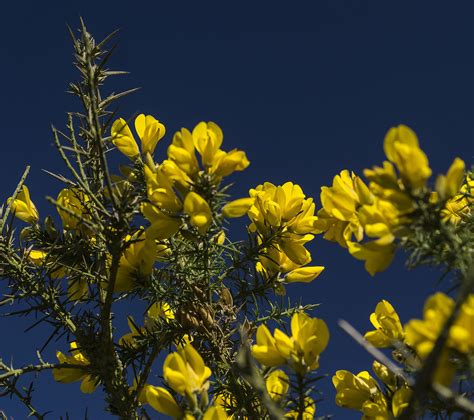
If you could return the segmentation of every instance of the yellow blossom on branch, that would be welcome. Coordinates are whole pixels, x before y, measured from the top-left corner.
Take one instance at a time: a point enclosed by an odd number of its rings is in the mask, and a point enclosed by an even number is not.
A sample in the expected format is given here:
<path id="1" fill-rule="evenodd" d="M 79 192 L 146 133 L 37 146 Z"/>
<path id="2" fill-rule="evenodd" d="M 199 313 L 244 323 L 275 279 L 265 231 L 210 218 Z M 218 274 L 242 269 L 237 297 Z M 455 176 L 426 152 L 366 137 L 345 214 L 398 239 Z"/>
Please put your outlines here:
<path id="1" fill-rule="evenodd" d="M 285 414 L 285 418 L 288 418 L 296 420 L 302 419 L 303 420 L 313 420 L 316 412 L 316 405 L 314 401 L 311 397 L 307 396 L 304 399 L 304 410 L 301 417 L 299 412 L 295 410 L 293 410 Z"/>
<path id="2" fill-rule="evenodd" d="M 83 393 L 93 393 L 97 385 L 97 380 L 88 373 L 87 369 L 90 364 L 89 360 L 86 358 L 78 348 L 76 342 L 71 342 L 70 346 L 71 348 L 71 356 L 65 356 L 62 352 L 58 351 L 56 355 L 60 363 L 79 366 L 77 367 L 66 367 L 53 369 L 53 377 L 58 382 L 65 383 L 69 383 L 78 381 L 82 381 L 80 388 Z"/>
<path id="3" fill-rule="evenodd" d="M 222 213 L 224 217 L 231 218 L 241 217 L 245 215 L 253 204 L 255 199 L 248 197 L 242 198 L 234 200 L 226 204 L 222 209 Z"/>
<path id="4" fill-rule="evenodd" d="M 125 155 L 131 159 L 134 159 L 140 154 L 137 144 L 129 127 L 125 120 L 122 118 L 118 118 L 113 124 L 111 129 L 112 143 Z"/>
<path id="5" fill-rule="evenodd" d="M 325 322 L 319 319 L 310 317 L 302 312 L 297 312 L 292 316 L 291 323 L 292 336 L 288 336 L 276 327 L 273 337 L 264 325 L 260 326 L 257 331 L 257 342 L 252 348 L 252 353 L 259 362 L 267 366 L 277 366 L 287 363 L 296 371 L 302 373 L 319 368 L 319 356 L 326 347 L 329 340 L 329 332 Z"/>
<path id="6" fill-rule="evenodd" d="M 8 198 L 7 203 L 11 205 L 11 209 L 15 216 L 21 220 L 28 223 L 34 223 L 38 222 L 39 218 L 39 213 L 34 204 L 31 200 L 28 188 L 23 184 L 22 188 L 17 195 L 16 199 Z"/>
<path id="7" fill-rule="evenodd" d="M 427 180 L 431 175 L 431 170 L 428 163 L 428 160 L 424 152 L 420 149 L 418 139 L 414 131 L 405 125 L 390 128 L 385 137 L 384 144 L 384 151 L 389 161 L 395 164 L 399 172 L 402 179 L 406 182 L 408 186 L 414 189 L 420 188 L 424 186 Z"/>
<path id="8" fill-rule="evenodd" d="M 175 312 L 171 308 L 169 304 L 165 302 L 154 302 L 147 311 L 147 315 L 145 321 L 145 326 L 148 328 L 152 326 L 161 320 L 164 320 L 165 322 L 169 322 L 175 318 Z"/>
<path id="9" fill-rule="evenodd" d="M 190 217 L 190 223 L 198 229 L 199 233 L 204 234 L 206 233 L 212 221 L 212 216 L 210 207 L 206 200 L 198 194 L 194 192 L 189 192 L 186 196 L 183 207 L 185 213 L 187 213 Z"/>
<path id="10" fill-rule="evenodd" d="M 367 371 L 363 371 L 355 375 L 345 370 L 338 370 L 332 379 L 333 384 L 337 392 L 335 400 L 337 405 L 348 408 L 358 410 L 364 413 L 365 418 L 377 418 L 378 415 L 381 418 L 390 418 L 387 399 L 382 392 L 377 382 Z"/>
<path id="11" fill-rule="evenodd" d="M 174 418 L 181 418 L 183 414 L 183 411 L 174 398 L 168 390 L 162 387 L 158 387 L 150 385 L 147 385 L 144 390 L 145 392 L 145 399 L 148 404 L 154 409 L 160 413 L 170 416 Z"/>
<path id="12" fill-rule="evenodd" d="M 140 229 L 133 235 L 127 235 L 124 241 L 124 245 L 125 249 L 120 258 L 114 288 L 114 292 L 123 292 L 131 290 L 135 286 L 134 279 L 140 277 L 146 277 L 150 275 L 157 257 L 157 246 L 155 240 L 149 236 L 146 232 Z"/>
<path id="13" fill-rule="evenodd" d="M 270 367 L 274 367 L 279 366 L 285 363 L 286 359 L 280 352 L 277 347 L 275 338 L 271 334 L 267 327 L 263 324 L 258 327 L 256 335 L 256 344 L 252 346 L 252 353 L 255 358 L 261 363 L 266 366 Z"/>
<path id="14" fill-rule="evenodd" d="M 164 136 L 166 131 L 164 125 L 150 115 L 139 114 L 135 120 L 135 129 L 141 141 L 141 146 L 142 152 L 145 156 L 146 153 L 153 154 L 158 141 Z M 134 137 L 128 125 L 124 119 L 120 118 L 113 123 L 111 131 L 112 143 L 125 155 L 131 159 L 135 159 L 140 153 L 140 152 Z"/>
<path id="15" fill-rule="evenodd" d="M 423 358 L 427 356 L 433 347 L 436 339 L 442 329 L 444 324 L 454 307 L 454 303 L 453 299 L 443 293 L 439 292 L 428 298 L 425 304 L 423 312 L 424 318 L 421 320 L 412 320 L 407 323 L 405 327 L 407 344 L 415 348 L 418 354 Z M 447 346 L 465 354 L 474 352 L 474 294 L 471 294 L 461 308 L 459 315 L 450 330 L 447 342 Z"/>
<path id="16" fill-rule="evenodd" d="M 269 376 L 266 379 L 266 388 L 269 395 L 273 400 L 279 400 L 283 398 L 287 394 L 289 387 L 289 378 L 283 370 L 278 369 L 271 372 Z"/>
<path id="17" fill-rule="evenodd" d="M 202 420 L 228 420 L 229 418 L 225 409 L 220 406 L 210 406 L 203 415 Z"/>
<path id="18" fill-rule="evenodd" d="M 364 337 L 368 341 L 374 346 L 379 348 L 392 347 L 394 342 L 403 342 L 405 335 L 398 315 L 391 304 L 387 300 L 382 300 L 376 305 L 375 312 L 370 315 L 370 320 L 372 324 L 376 329 L 373 331 L 367 332 Z"/>
<path id="19" fill-rule="evenodd" d="M 438 175 L 436 182 L 436 191 L 438 195 L 442 199 L 449 199 L 458 194 L 465 176 L 465 165 L 464 161 L 459 158 L 455 158 L 448 171 L 446 175 Z"/>
<path id="20" fill-rule="evenodd" d="M 163 377 L 172 389 L 179 394 L 192 398 L 194 393 L 203 391 L 208 389 L 209 385 L 208 380 L 212 372 L 205 364 L 202 358 L 190 343 L 183 346 L 179 346 L 177 352 L 171 353 L 166 357 L 163 367 Z"/>
<path id="21" fill-rule="evenodd" d="M 58 204 L 57 210 L 62 221 L 63 227 L 66 230 L 71 230 L 80 228 L 83 223 L 83 220 L 90 220 L 90 215 L 87 210 L 86 206 L 89 201 L 89 197 L 77 188 L 70 189 L 64 189 L 60 191 L 56 200 Z"/>
<path id="22" fill-rule="evenodd" d="M 135 129 L 141 141 L 141 147 L 143 155 L 147 153 L 153 154 L 156 146 L 159 140 L 165 136 L 166 130 L 164 125 L 152 116 L 148 115 L 141 114 L 136 117 L 135 122 Z"/>

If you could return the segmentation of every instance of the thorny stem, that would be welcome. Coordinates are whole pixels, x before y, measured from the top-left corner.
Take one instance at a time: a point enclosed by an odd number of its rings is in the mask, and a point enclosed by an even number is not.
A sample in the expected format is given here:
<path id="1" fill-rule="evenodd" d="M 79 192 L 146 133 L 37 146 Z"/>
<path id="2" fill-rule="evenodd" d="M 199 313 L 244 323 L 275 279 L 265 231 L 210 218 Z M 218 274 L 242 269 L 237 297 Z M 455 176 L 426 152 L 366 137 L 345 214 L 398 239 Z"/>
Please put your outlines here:
<path id="1" fill-rule="evenodd" d="M 154 361 L 158 355 L 162 348 L 162 343 L 156 343 L 153 348 L 151 353 L 145 366 L 143 372 L 140 376 L 139 381 L 137 385 L 136 392 L 135 403 L 138 403 L 138 399 L 143 388 L 150 374 L 152 366 Z"/>
<path id="2" fill-rule="evenodd" d="M 84 43 L 87 71 L 86 79 L 90 97 L 90 103 L 88 109 L 88 122 L 91 130 L 91 134 L 95 141 L 95 145 L 98 149 L 100 162 L 102 171 L 105 177 L 106 185 L 109 195 L 112 200 L 113 208 L 117 209 L 118 205 L 117 200 L 112 188 L 112 184 L 109 172 L 104 150 L 101 125 L 99 121 L 99 92 L 97 84 L 97 78 L 95 72 L 96 68 L 92 51 L 92 45 L 91 38 L 87 31 L 83 22 L 82 23 L 82 31 L 85 42 Z"/>
<path id="3" fill-rule="evenodd" d="M 65 363 L 56 363 L 58 364 L 50 363 L 44 363 L 37 365 L 29 365 L 19 368 L 11 368 L 0 360 L 0 371 L 4 370 L 7 372 L 0 375 L 0 381 L 4 381 L 12 377 L 17 377 L 27 373 L 60 368 L 73 368 L 82 369 L 82 367 L 78 365 L 71 364 Z"/>

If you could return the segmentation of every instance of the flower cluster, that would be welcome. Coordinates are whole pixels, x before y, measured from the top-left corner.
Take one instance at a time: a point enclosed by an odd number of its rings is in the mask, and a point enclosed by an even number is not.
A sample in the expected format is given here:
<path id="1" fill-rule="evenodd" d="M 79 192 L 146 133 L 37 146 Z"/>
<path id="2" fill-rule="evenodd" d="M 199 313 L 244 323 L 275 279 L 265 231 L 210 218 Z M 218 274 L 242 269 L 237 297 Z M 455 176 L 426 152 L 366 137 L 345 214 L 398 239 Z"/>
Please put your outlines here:
<path id="1" fill-rule="evenodd" d="M 307 198 L 299 185 L 288 182 L 279 187 L 267 182 L 249 191 L 250 197 L 236 200 L 227 204 L 223 209 L 223 215 L 229 217 L 239 217 L 247 213 L 251 221 L 249 230 L 256 233 L 261 248 L 257 270 L 270 282 L 274 282 L 277 290 L 284 291 L 282 284 L 294 282 L 309 282 L 316 278 L 323 270 L 323 266 L 306 266 L 312 259 L 309 251 L 305 248 L 305 244 L 314 239 L 314 234 L 321 232 L 316 226 L 315 205 L 312 198 Z"/>
<path id="2" fill-rule="evenodd" d="M 394 417 L 398 417 L 407 406 L 412 394 L 411 389 L 404 384 L 398 385 L 399 380 L 383 365 L 374 361 L 373 368 L 374 372 L 384 385 L 383 389 L 368 371 L 362 371 L 355 375 L 348 371 L 344 370 L 337 371 L 332 380 L 337 393 L 336 396 L 336 404 L 342 407 L 362 411 L 364 420 L 369 420 L 386 419 Z"/>
<path id="3" fill-rule="evenodd" d="M 399 236 L 406 235 L 406 230 L 419 200 L 428 201 L 434 205 L 441 199 L 444 203 L 440 212 L 440 219 L 457 223 L 470 212 L 472 180 L 462 186 L 465 167 L 464 163 L 460 158 L 455 159 L 446 176 L 439 176 L 436 185 L 436 191 L 430 191 L 426 185 L 431 173 L 427 157 L 420 147 L 416 134 L 408 126 L 400 125 L 390 129 L 385 136 L 384 151 L 387 159 L 382 166 L 364 170 L 368 185 L 361 178 L 346 170 L 335 176 L 331 187 L 322 187 L 321 192 L 322 209 L 318 213 L 317 227 L 324 231 L 326 239 L 337 242 L 344 247 L 357 259 L 365 261 L 365 268 L 372 275 L 385 270 L 391 263 L 396 247 L 395 239 Z"/>
<path id="4" fill-rule="evenodd" d="M 107 70 L 110 54 L 102 49 L 108 39 L 95 43 L 81 19 L 80 37 L 73 36 L 75 62 L 82 80 L 70 84 L 70 91 L 80 99 L 83 109 L 68 114 L 67 131 L 53 130 L 55 144 L 69 174 L 52 176 L 66 185 L 52 202 L 58 214 L 41 218 L 24 182 L 28 169 L 10 198 L 0 208 L 0 276 L 7 284 L 0 306 L 11 302 L 19 307 L 7 315 L 31 315 L 52 328 L 51 337 L 74 337 L 68 354 L 57 351 L 58 364 L 42 362 L 17 368 L 0 361 L 0 394 L 18 397 L 33 416 L 44 417 L 32 404 L 32 387 L 22 387 L 21 375 L 48 370 L 59 383 L 80 382 L 81 392 L 91 393 L 101 384 L 107 412 L 122 418 L 150 418 L 148 411 L 156 410 L 155 416 L 189 420 L 208 420 L 274 418 L 313 420 L 319 403 L 320 357 L 329 344 L 329 329 L 323 320 L 307 315 L 317 304 L 295 305 L 285 299 L 272 300 L 273 294 L 284 295 L 287 283 L 312 282 L 325 268 L 313 265 L 309 245 L 318 233 L 345 248 L 373 276 L 390 266 L 398 246 L 409 253 L 407 265 L 433 264 L 453 274 L 460 291 L 457 302 L 442 292 L 426 299 L 422 319 L 413 319 L 404 325 L 391 303 L 381 299 L 370 316 L 371 329 L 359 341 L 377 360 L 372 363 L 372 373 L 337 370 L 332 378 L 337 405 L 359 411 L 365 420 L 424 417 L 427 412 L 437 417 L 472 415 L 472 379 L 474 371 L 474 296 L 472 286 L 474 175 L 460 158 L 454 159 L 447 172 L 431 183 L 432 170 L 415 132 L 403 124 L 389 129 L 384 139 L 385 162 L 363 171 L 363 178 L 346 168 L 333 177 L 331 185 L 321 187 L 321 208 L 293 181 L 277 185 L 267 182 L 250 189 L 247 196 L 230 202 L 225 178 L 250 166 L 246 154 L 240 150 L 223 150 L 223 132 L 215 122 L 200 122 L 192 129 L 181 128 L 160 153 L 159 148 L 167 127 L 153 115 L 139 114 L 132 122 L 117 118 L 108 105 L 133 90 L 105 96 L 100 88 L 108 77 L 122 72 Z M 248 215 L 248 241 L 233 241 L 225 233 L 226 219 Z M 129 331 L 119 337 L 120 306 L 132 309 L 139 301 L 145 309 L 142 320 L 127 316 Z M 117 174 L 111 171 L 108 158 L 113 149 L 125 156 Z M 28 224 L 19 231 L 10 223 L 15 217 Z M 163 361 L 161 377 L 156 370 L 158 361 Z M 291 317 L 288 327 L 283 323 L 286 316 Z"/>
<path id="5" fill-rule="evenodd" d="M 164 125 L 150 115 L 139 114 L 135 120 L 135 129 L 141 141 L 141 150 L 143 155 L 149 154 L 153 154 L 158 141 L 165 135 L 166 131 Z M 112 143 L 125 155 L 131 159 L 135 159 L 140 155 L 140 151 L 138 147 L 135 139 L 127 123 L 123 118 L 118 118 L 113 124 L 111 130 Z"/>
<path id="6" fill-rule="evenodd" d="M 474 294 L 470 294 L 461 307 L 459 314 L 449 331 L 449 335 L 435 374 L 434 380 L 447 385 L 451 385 L 459 360 L 468 360 L 474 356 Z M 426 358 L 433 348 L 436 340 L 441 332 L 446 321 L 452 312 L 455 304 L 453 299 L 443 293 L 439 292 L 426 299 L 423 312 L 424 317 L 422 320 L 416 319 L 411 320 L 405 325 L 406 337 L 406 344 L 415 350 L 417 354 L 422 360 Z"/>
<path id="7" fill-rule="evenodd" d="M 274 331 L 273 337 L 267 327 L 263 324 L 258 327 L 256 338 L 256 343 L 252 348 L 252 354 L 262 364 L 269 367 L 274 367 L 286 364 L 297 372 L 303 373 L 308 371 L 317 369 L 319 366 L 319 357 L 326 347 L 329 340 L 329 331 L 326 324 L 323 320 L 316 318 L 312 318 L 302 312 L 297 312 L 292 316 L 291 323 L 291 329 L 292 335 L 288 336 L 284 332 L 277 328 Z"/>
<path id="8" fill-rule="evenodd" d="M 408 375 L 419 366 L 419 362 L 425 360 L 432 350 L 439 335 L 446 321 L 452 312 L 455 304 L 453 300 L 443 293 L 439 292 L 427 298 L 424 309 L 424 318 L 410 320 L 403 328 L 397 313 L 391 304 L 385 300 L 380 301 L 371 315 L 370 320 L 375 329 L 366 333 L 365 338 L 370 344 L 378 348 L 391 348 L 397 355 L 402 348 L 404 356 L 396 360 L 404 364 L 404 369 Z M 403 377 L 395 375 L 384 365 L 375 361 L 372 369 L 384 385 L 383 390 L 367 371 L 355 375 L 344 370 L 339 370 L 333 378 L 333 383 L 337 391 L 336 402 L 340 406 L 358 410 L 364 413 L 364 418 L 369 419 L 380 417 L 398 416 L 408 404 L 412 393 Z M 433 373 L 433 381 L 446 386 L 450 386 L 457 371 L 462 369 L 474 355 L 474 295 L 470 294 L 461 307 L 459 314 L 449 331 L 447 340 Z"/>
<path id="9" fill-rule="evenodd" d="M 432 340 L 431 347 L 428 349 L 423 353 L 414 345 L 413 334 L 413 321 L 411 321 L 402 328 L 399 316 L 391 304 L 387 300 L 382 300 L 376 306 L 374 313 L 371 314 L 370 320 L 375 329 L 366 333 L 364 337 L 369 343 L 378 348 L 387 348 L 396 349 L 400 347 L 405 347 L 408 353 L 412 353 L 417 358 L 424 359 L 431 350 L 433 345 L 443 325 L 438 325 L 438 331 L 430 336 Z M 453 377 L 453 368 L 447 360 L 447 352 L 443 353 L 443 362 L 438 364 L 434 374 L 434 381 L 441 383 L 450 383 Z M 414 361 L 408 358 L 404 361 L 408 371 L 415 369 Z M 447 308 L 448 312 L 451 308 Z M 443 318 L 440 322 L 444 322 Z"/>
<path id="10" fill-rule="evenodd" d="M 303 312 L 296 312 L 291 319 L 291 337 L 276 327 L 272 336 L 268 328 L 263 324 L 258 327 L 256 337 L 256 344 L 252 346 L 252 353 L 255 359 L 267 367 L 274 367 L 287 366 L 293 371 L 302 384 L 304 376 L 319 368 L 319 356 L 326 348 L 329 338 L 329 332 L 325 322 L 317 318 L 312 318 Z M 271 370 L 266 379 L 266 389 L 271 399 L 282 404 L 287 396 L 289 389 L 293 386 L 289 377 L 282 369 Z M 313 399 L 306 395 L 304 402 L 304 409 L 303 418 L 312 419 L 316 409 Z M 298 418 L 299 410 L 293 409 L 286 413 L 287 418 Z M 297 390 L 301 396 L 302 389 Z"/>
<path id="11" fill-rule="evenodd" d="M 404 341 L 405 334 L 398 315 L 392 305 L 387 300 L 382 300 L 377 304 L 374 312 L 370 316 L 370 320 L 375 329 L 375 330 L 367 332 L 364 337 L 368 341 L 375 347 L 380 348 L 392 347 L 394 343 Z"/>
<path id="12" fill-rule="evenodd" d="M 207 200 L 201 194 L 218 186 L 224 176 L 228 176 L 235 171 L 242 171 L 250 164 L 244 152 L 236 150 L 225 152 L 220 147 L 223 140 L 222 131 L 217 124 L 201 122 L 193 129 L 192 133 L 184 129 L 174 135 L 172 143 L 168 149 L 168 158 L 158 165 L 151 162 L 144 167 L 149 202 L 142 205 L 142 213 L 151 223 L 149 229 L 151 237 L 161 240 L 166 239 L 176 234 L 186 221 L 202 235 L 206 234 L 212 222 L 212 210 Z M 201 156 L 202 169 L 196 156 L 196 150 Z"/>
<path id="13" fill-rule="evenodd" d="M 145 384 L 140 397 L 142 403 L 149 403 L 157 412 L 176 418 L 184 418 L 188 420 L 195 420 L 193 412 L 204 412 L 202 420 L 224 420 L 228 418 L 226 411 L 221 405 L 215 404 L 208 406 L 208 390 L 210 385 L 209 380 L 212 373 L 208 366 L 206 366 L 202 358 L 191 343 L 187 342 L 183 345 L 178 345 L 177 351 L 169 354 L 164 361 L 163 370 L 163 375 L 164 379 L 173 392 L 179 395 L 185 397 L 186 403 L 183 400 L 180 404 L 175 397 L 166 388 Z"/>
<path id="14" fill-rule="evenodd" d="M 388 301 L 380 301 L 370 319 L 376 330 L 366 333 L 365 338 L 376 347 L 394 347 L 394 342 L 403 343 L 415 352 L 416 356 L 424 360 L 431 351 L 444 325 L 454 308 L 454 300 L 443 293 L 439 292 L 427 298 L 424 307 L 424 319 L 420 320 L 416 319 L 411 320 L 402 328 L 398 315 Z M 457 359 L 474 356 L 474 295 L 471 294 L 461 308 L 458 316 L 450 330 L 443 354 L 434 375 L 434 381 L 450 385 L 456 370 L 456 366 L 453 362 Z"/>

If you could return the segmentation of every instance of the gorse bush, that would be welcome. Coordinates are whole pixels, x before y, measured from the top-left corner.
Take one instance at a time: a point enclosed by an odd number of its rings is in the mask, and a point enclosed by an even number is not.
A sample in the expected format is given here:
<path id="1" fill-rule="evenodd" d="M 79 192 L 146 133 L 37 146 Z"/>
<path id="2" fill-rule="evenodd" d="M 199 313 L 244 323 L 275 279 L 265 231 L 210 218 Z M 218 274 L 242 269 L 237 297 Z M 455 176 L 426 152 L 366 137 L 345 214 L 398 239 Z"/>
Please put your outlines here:
<path id="1" fill-rule="evenodd" d="M 325 321 L 310 314 L 317 305 L 297 305 L 282 297 L 293 282 L 312 282 L 325 268 L 314 264 L 306 245 L 318 235 L 335 242 L 364 263 L 367 272 L 373 275 L 388 268 L 397 249 L 405 250 L 408 265 L 432 264 L 452 279 L 451 297 L 439 291 L 425 301 L 423 313 L 403 326 L 395 309 L 386 299 L 376 304 L 364 337 L 345 322 L 340 325 L 374 356 L 373 373 L 338 370 L 332 378 L 337 405 L 362 412 L 363 419 L 474 416 L 473 389 L 474 359 L 473 224 L 474 179 L 461 159 L 456 158 L 446 173 L 430 183 L 431 169 L 414 131 L 403 125 L 389 129 L 383 144 L 387 162 L 364 171 L 365 180 L 347 169 L 334 177 L 332 186 L 322 186 L 319 206 L 291 181 L 278 186 L 268 182 L 250 189 L 247 197 L 230 200 L 228 176 L 249 166 L 245 152 L 223 144 L 223 131 L 215 122 L 203 122 L 169 136 L 164 123 L 150 115 L 120 116 L 113 111 L 114 102 L 135 90 L 103 96 L 102 86 L 108 78 L 123 73 L 107 69 L 111 53 L 105 49 L 110 37 L 97 44 L 82 23 L 78 36 L 71 32 L 80 82 L 70 84 L 70 92 L 79 98 L 82 110 L 69 114 L 65 131 L 53 128 L 54 141 L 68 172 L 54 175 L 65 187 L 49 200 L 60 217 L 40 216 L 26 183 L 28 169 L 1 211 L 0 272 L 5 287 L 1 303 L 17 307 L 8 314 L 36 316 L 51 328 L 51 338 L 58 336 L 57 360 L 45 361 L 38 352 L 39 361 L 20 368 L 0 361 L 0 384 L 2 395 L 16 397 L 29 415 L 44 418 L 34 399 L 32 388 L 23 386 L 29 374 L 48 370 L 61 385 L 79 381 L 82 393 L 92 393 L 100 386 L 104 391 L 106 411 L 124 419 L 171 417 L 189 419 L 313 419 L 317 410 L 319 380 L 324 380 L 324 352 L 331 335 Z M 113 316 L 120 301 L 141 309 L 144 318 L 127 317 L 130 332 L 120 336 L 116 331 L 120 318 Z M 248 217 L 247 240 L 234 242 L 228 235 L 229 218 Z M 166 158 L 158 160 L 154 153 L 157 142 L 168 143 Z M 125 164 L 113 169 L 107 162 L 110 154 L 121 154 Z"/>

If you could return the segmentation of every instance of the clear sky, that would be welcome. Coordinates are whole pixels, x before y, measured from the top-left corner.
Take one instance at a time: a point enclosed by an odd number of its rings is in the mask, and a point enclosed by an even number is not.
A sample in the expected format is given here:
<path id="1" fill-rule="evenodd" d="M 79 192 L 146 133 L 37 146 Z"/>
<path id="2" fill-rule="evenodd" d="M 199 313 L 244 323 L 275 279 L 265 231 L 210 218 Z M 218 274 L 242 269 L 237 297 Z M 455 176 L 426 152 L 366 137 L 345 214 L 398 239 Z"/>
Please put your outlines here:
<path id="1" fill-rule="evenodd" d="M 347 167 L 361 174 L 363 168 L 383 162 L 382 141 L 388 127 L 403 123 L 415 129 L 435 173 L 446 171 L 455 155 L 473 163 L 474 60 L 473 41 L 474 4 L 471 0 L 447 1 L 413 1 L 323 0 L 311 2 L 311 6 L 257 2 L 220 2 L 219 6 L 205 2 L 11 1 L 1 4 L 0 47 L 0 96 L 2 156 L 0 198 L 2 202 L 11 194 L 27 163 L 33 167 L 27 183 L 42 215 L 55 212 L 45 202 L 44 195 L 55 195 L 61 187 L 41 170 L 63 170 L 51 142 L 50 123 L 64 128 L 66 111 L 77 110 L 78 104 L 65 93 L 68 81 L 78 79 L 71 63 L 72 51 L 64 23 L 77 27 L 80 14 L 98 39 L 116 28 L 122 28 L 112 67 L 132 72 L 111 84 L 114 91 L 139 86 L 143 89 L 121 103 L 120 112 L 125 119 L 139 111 L 155 116 L 165 123 L 169 134 L 157 147 L 156 158 L 163 156 L 172 133 L 182 127 L 192 128 L 200 120 L 217 122 L 224 129 L 224 147 L 245 149 L 252 166 L 233 177 L 235 198 L 245 194 L 247 189 L 265 181 L 280 183 L 290 180 L 300 184 L 319 203 L 320 186 L 329 184 L 336 173 Z M 406 272 L 401 254 L 386 272 L 372 278 L 365 272 L 362 263 L 353 259 L 339 246 L 319 238 L 312 244 L 313 264 L 326 266 L 326 270 L 313 284 L 288 286 L 290 297 L 303 296 L 303 303 L 321 302 L 314 315 L 326 319 L 331 331 L 331 342 L 321 358 L 321 372 L 331 376 L 339 368 L 356 372 L 370 368 L 371 358 L 337 327 L 337 320 L 343 317 L 364 333 L 369 327 L 368 316 L 382 297 L 391 301 L 404 321 L 421 315 L 423 300 L 433 292 L 439 273 L 425 268 Z M 92 419 L 105 419 L 99 392 L 91 396 L 80 395 L 78 384 L 58 385 L 47 375 L 37 382 L 38 393 L 36 400 L 40 408 L 54 410 L 51 419 L 69 412 L 71 419 L 82 419 L 87 406 Z M 32 322 L 25 320 L 0 319 L 0 356 L 19 364 L 34 359 L 35 343 L 48 337 L 45 329 L 23 332 Z M 333 414 L 340 419 L 360 418 L 359 414 L 340 409 L 333 404 L 334 394 L 329 378 L 321 383 L 326 399 L 318 405 L 318 415 Z M 27 418 L 18 402 L 2 398 L 0 408 L 16 419 Z M 55 349 L 67 350 L 64 340 L 49 346 L 44 358 L 52 361 Z"/>

